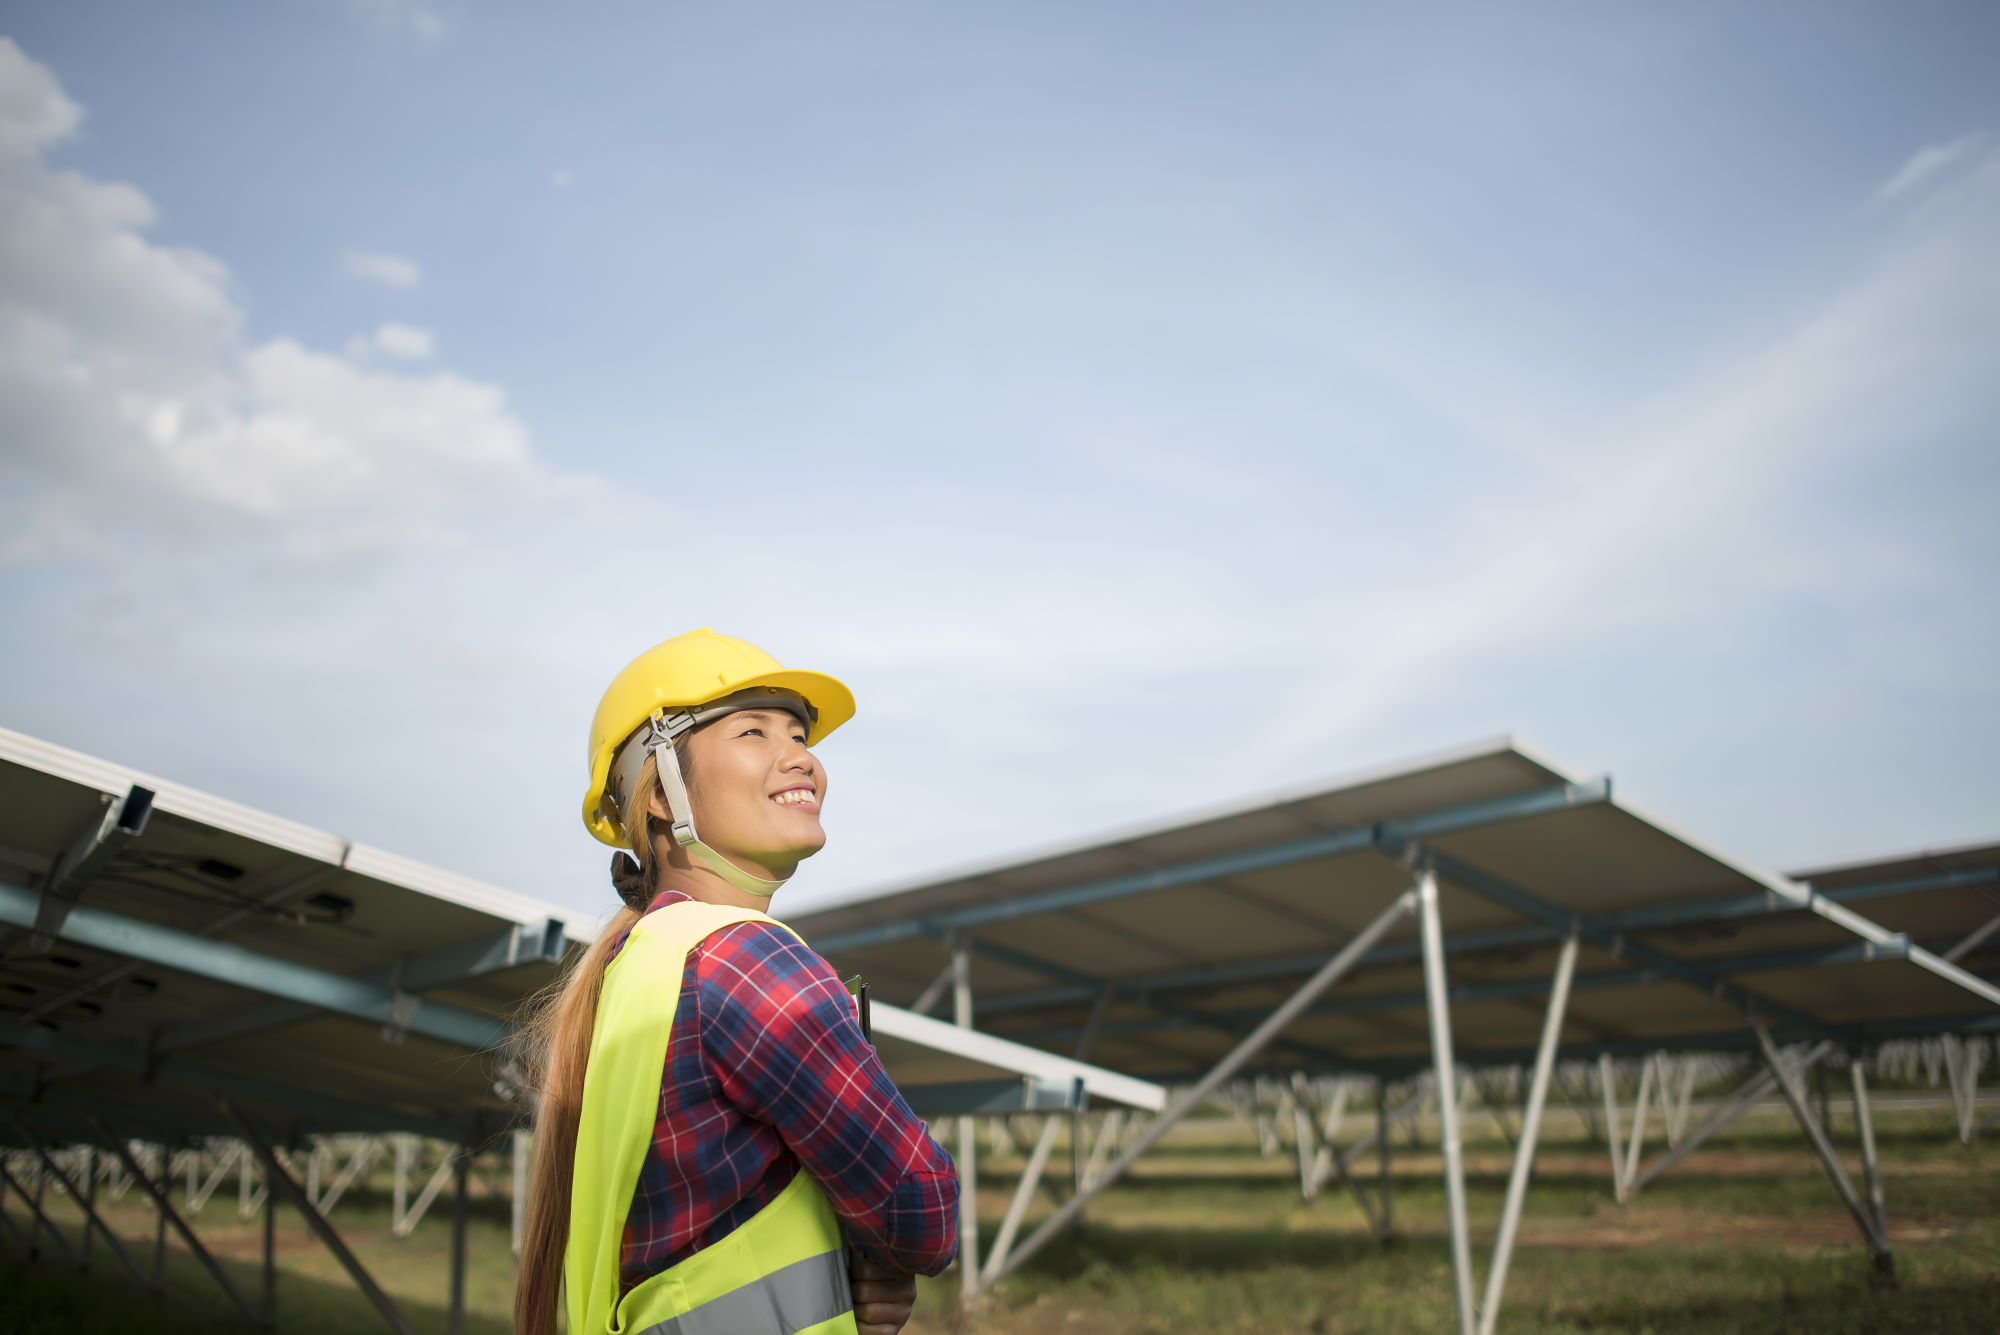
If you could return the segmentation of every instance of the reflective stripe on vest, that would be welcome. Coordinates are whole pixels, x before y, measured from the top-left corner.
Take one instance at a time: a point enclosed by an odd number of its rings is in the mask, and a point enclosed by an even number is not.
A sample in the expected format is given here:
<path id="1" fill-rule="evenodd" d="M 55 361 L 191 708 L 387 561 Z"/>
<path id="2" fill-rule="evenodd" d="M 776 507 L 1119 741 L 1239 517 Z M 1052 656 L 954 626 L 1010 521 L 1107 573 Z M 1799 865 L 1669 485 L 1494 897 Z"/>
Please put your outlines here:
<path id="1" fill-rule="evenodd" d="M 853 1335 L 856 1330 L 842 1228 L 823 1190 L 802 1166 L 778 1196 L 723 1238 L 620 1294 L 621 1237 L 660 1106 L 660 1085 L 688 953 L 708 935 L 738 922 L 774 921 L 756 910 L 682 901 L 642 916 L 603 978 L 579 1116 L 565 1271 L 569 1335 Z"/>
<path id="2" fill-rule="evenodd" d="M 744 1286 L 642 1330 L 638 1335 L 742 1335 L 746 1332 L 794 1335 L 853 1310 L 844 1252 L 835 1251 L 795 1262 Z"/>

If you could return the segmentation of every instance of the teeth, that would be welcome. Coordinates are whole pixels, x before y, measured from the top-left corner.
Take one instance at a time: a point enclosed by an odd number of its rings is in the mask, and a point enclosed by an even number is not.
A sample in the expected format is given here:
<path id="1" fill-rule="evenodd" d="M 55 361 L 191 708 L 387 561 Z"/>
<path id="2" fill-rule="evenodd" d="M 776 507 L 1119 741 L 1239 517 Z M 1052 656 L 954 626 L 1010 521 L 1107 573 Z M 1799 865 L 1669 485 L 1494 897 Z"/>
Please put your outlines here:
<path id="1" fill-rule="evenodd" d="M 775 796 L 772 800 L 781 804 L 796 805 L 813 803 L 814 795 L 811 790 L 790 790 Z"/>

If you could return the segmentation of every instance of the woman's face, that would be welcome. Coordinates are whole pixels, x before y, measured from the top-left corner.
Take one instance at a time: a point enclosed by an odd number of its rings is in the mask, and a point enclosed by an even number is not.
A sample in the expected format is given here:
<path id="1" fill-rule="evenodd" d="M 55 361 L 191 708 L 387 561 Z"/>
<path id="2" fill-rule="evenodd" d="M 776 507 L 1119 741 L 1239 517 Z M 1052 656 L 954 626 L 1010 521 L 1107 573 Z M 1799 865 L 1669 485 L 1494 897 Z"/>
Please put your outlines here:
<path id="1" fill-rule="evenodd" d="M 788 876 L 799 861 L 819 850 L 826 841 L 819 814 L 826 794 L 826 774 L 805 743 L 805 728 L 793 714 L 779 710 L 746 710 L 727 715 L 689 737 L 690 795 L 694 805 L 697 833 L 703 842 L 753 874 L 776 880 Z"/>

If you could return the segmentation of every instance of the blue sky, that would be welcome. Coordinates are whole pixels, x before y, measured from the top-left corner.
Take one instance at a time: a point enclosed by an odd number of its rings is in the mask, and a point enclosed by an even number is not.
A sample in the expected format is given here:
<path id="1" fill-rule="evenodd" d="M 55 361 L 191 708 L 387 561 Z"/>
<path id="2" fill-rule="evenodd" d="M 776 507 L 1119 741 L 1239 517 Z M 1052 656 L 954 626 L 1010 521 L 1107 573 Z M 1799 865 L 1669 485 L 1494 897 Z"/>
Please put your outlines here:
<path id="1" fill-rule="evenodd" d="M 862 712 L 828 744 L 833 842 L 787 895 L 806 905 L 955 864 L 1511 730 L 1743 855 L 1781 865 L 2000 835 L 1995 423 L 2000 413 L 2000 17 L 1989 5 L 684 5 L 283 0 L 272 4 L 11 6 L 0 56 L 0 602 L 19 637 L 0 665 L 0 723 L 573 906 L 609 902 L 577 815 L 585 724 L 609 674 L 658 638 L 706 623 L 852 681 Z"/>

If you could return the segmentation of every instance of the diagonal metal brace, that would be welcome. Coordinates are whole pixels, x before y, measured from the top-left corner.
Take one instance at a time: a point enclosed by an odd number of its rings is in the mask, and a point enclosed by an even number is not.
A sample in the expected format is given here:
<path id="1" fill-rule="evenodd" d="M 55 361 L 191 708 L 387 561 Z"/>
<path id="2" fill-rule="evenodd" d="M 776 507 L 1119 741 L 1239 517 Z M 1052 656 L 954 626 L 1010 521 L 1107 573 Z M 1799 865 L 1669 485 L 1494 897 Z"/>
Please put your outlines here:
<path id="1" fill-rule="evenodd" d="M 152 1201 L 162 1218 L 178 1232 L 196 1258 L 237 1307 L 252 1321 L 260 1320 L 260 1313 L 251 1305 L 203 1244 L 186 1221 L 172 1206 L 168 1195 L 143 1168 L 125 1140 L 115 1135 L 102 1120 L 93 1117 L 91 1124 L 101 1144 L 115 1153 Z"/>
<path id="2" fill-rule="evenodd" d="M 1767 1027 L 1761 1022 L 1752 1021 L 1752 1028 L 1767 1069 L 1776 1077 L 1781 1093 L 1874 1254 L 1877 1269 L 1889 1277 L 1895 1276 L 1893 1254 L 1886 1233 L 1849 1178 L 1830 1140 L 1811 1110 L 1798 1072 L 1784 1064 Z"/>
<path id="3" fill-rule="evenodd" d="M 25 1189 L 8 1168 L 4 1156 L 0 1156 L 0 1180 L 13 1189 L 21 1198 L 34 1216 L 41 1229 L 45 1229 L 72 1263 L 81 1265 L 81 1259 L 77 1251 L 38 1204 L 33 1194 Z M 34 1245 L 32 1238 L 30 1244 L 31 1250 Z"/>
<path id="4" fill-rule="evenodd" d="M 279 1161 L 269 1142 L 227 1097 L 217 1099 L 221 1108 L 234 1124 L 262 1163 L 271 1189 L 280 1193 L 301 1213 L 309 1227 L 348 1273 L 370 1302 L 399 1335 L 416 1334 L 393 1300 L 383 1290 Z"/>
<path id="5" fill-rule="evenodd" d="M 70 1196 L 85 1216 L 84 1240 L 87 1245 L 90 1230 L 94 1228 L 100 1233 L 123 1264 L 146 1286 L 156 1288 L 155 1282 L 138 1264 L 117 1234 L 108 1227 L 97 1212 L 90 1198 L 59 1164 L 23 1121 L 16 1119 L 12 1125 L 35 1152 L 47 1170 Z"/>

